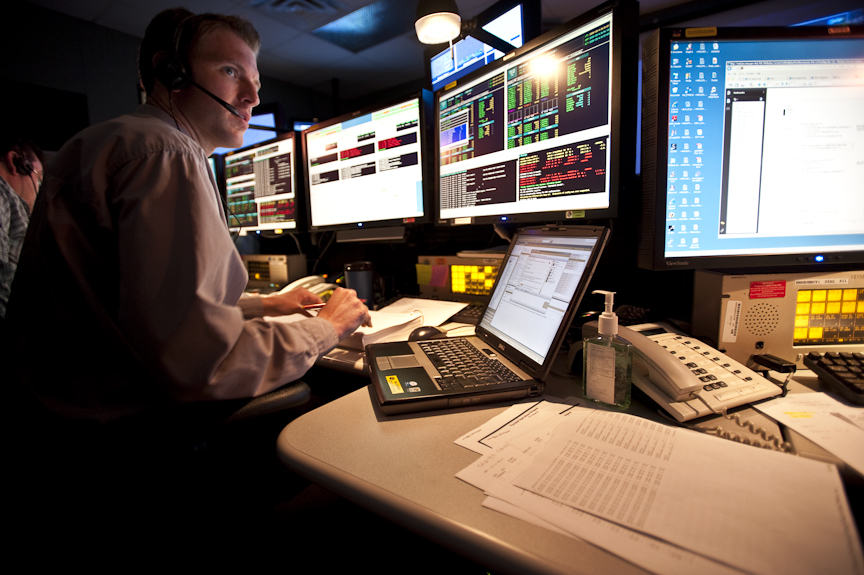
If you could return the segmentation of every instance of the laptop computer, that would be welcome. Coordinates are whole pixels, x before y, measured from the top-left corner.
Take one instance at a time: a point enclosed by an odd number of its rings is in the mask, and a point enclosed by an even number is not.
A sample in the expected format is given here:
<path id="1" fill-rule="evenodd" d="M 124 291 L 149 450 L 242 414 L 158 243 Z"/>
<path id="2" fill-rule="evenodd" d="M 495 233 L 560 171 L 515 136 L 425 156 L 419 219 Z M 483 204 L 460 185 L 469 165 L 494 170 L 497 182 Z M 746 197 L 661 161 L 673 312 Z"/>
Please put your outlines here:
<path id="1" fill-rule="evenodd" d="M 544 382 L 590 281 L 609 234 L 606 228 L 594 226 L 545 226 L 521 229 L 512 241 L 475 332 L 476 336 L 422 341 L 372 344 L 366 347 L 367 364 L 371 370 L 372 386 L 384 414 L 399 414 L 517 399 L 542 394 L 545 388 Z M 457 348 L 453 352 L 464 359 L 444 359 L 442 347 Z"/>

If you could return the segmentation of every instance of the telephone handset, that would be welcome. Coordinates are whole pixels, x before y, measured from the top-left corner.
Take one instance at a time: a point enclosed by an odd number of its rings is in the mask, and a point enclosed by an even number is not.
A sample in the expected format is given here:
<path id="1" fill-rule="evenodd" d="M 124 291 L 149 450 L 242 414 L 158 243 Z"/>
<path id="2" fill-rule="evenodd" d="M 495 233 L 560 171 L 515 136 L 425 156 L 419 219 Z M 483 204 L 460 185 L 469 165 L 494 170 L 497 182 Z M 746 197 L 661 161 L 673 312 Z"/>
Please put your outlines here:
<path id="1" fill-rule="evenodd" d="M 704 343 L 661 324 L 645 324 L 628 328 L 619 325 L 619 336 L 633 344 L 632 373 L 633 383 L 666 410 L 678 421 L 682 422 L 721 412 L 725 408 L 735 407 L 782 394 L 782 389 L 738 362 Z M 597 322 L 589 322 L 583 325 L 583 337 L 597 333 Z"/>
<path id="2" fill-rule="evenodd" d="M 324 277 L 317 275 L 312 275 L 301 278 L 292 282 L 281 289 L 278 293 L 284 293 L 302 287 L 319 296 L 326 302 L 338 286 L 334 284 L 327 283 Z"/>

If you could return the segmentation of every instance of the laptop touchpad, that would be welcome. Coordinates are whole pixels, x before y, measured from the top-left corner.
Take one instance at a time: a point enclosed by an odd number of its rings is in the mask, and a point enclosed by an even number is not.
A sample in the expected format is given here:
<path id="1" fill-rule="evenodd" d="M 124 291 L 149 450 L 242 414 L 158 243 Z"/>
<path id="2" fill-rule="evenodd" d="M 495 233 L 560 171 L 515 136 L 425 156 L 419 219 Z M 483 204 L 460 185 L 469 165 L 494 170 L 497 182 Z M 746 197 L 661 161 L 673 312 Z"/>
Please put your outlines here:
<path id="1" fill-rule="evenodd" d="M 415 356 L 411 355 L 405 355 L 401 356 L 391 356 L 388 358 L 393 369 L 406 368 L 416 367 L 420 367 L 420 364 Z"/>

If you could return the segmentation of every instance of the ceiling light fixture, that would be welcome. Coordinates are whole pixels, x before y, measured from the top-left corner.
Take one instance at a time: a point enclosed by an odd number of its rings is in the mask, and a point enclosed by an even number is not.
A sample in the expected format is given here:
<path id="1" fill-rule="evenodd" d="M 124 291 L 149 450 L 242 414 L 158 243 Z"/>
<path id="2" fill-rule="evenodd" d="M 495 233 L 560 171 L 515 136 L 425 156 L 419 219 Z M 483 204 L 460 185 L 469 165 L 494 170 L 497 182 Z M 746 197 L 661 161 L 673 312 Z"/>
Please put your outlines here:
<path id="1" fill-rule="evenodd" d="M 416 14 L 415 29 L 420 42 L 427 44 L 438 44 L 451 41 L 460 35 L 461 19 L 455 0 L 420 0 L 417 6 Z"/>

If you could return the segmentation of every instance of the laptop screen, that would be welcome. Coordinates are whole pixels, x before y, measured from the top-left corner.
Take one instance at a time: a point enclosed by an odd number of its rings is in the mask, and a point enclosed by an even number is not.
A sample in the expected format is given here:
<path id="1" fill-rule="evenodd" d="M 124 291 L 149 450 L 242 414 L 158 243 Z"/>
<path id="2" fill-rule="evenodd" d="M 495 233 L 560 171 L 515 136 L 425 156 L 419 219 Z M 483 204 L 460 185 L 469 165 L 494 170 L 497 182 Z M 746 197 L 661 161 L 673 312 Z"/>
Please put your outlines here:
<path id="1" fill-rule="evenodd" d="M 580 285 L 599 237 L 569 237 L 560 235 L 536 233 L 528 234 L 523 233 L 516 237 L 479 326 L 539 364 L 543 364 L 563 322 L 568 318 L 567 311 Z"/>

